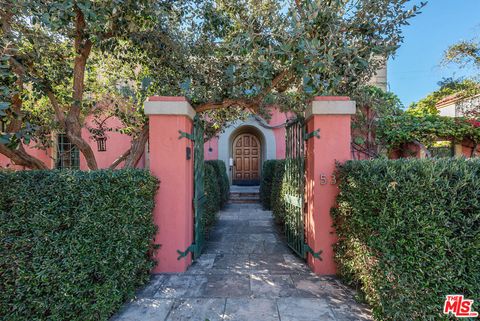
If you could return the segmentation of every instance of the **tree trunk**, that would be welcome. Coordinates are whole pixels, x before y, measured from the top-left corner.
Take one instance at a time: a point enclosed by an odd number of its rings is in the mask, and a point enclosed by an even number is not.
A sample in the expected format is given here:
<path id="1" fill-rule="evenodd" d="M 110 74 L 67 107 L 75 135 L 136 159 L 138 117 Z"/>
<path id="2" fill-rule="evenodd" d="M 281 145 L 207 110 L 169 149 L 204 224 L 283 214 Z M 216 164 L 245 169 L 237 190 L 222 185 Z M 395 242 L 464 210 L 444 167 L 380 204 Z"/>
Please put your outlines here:
<path id="1" fill-rule="evenodd" d="M 30 155 L 22 148 L 14 150 L 10 149 L 4 145 L 0 144 L 0 153 L 4 155 L 10 159 L 14 164 L 27 167 L 31 169 L 48 169 L 47 165 L 38 159 Z"/>
<path id="2" fill-rule="evenodd" d="M 124 168 L 134 168 L 138 163 L 145 150 L 145 146 L 148 140 L 149 129 L 149 125 L 147 123 L 143 128 L 141 132 L 138 137 L 137 137 L 132 141 L 132 145 L 130 150 L 130 154 L 126 157 Z"/>
<path id="3" fill-rule="evenodd" d="M 138 163 L 145 150 L 145 146 L 148 140 L 149 126 L 147 123 L 143 128 L 139 136 L 132 140 L 131 147 L 126 151 L 112 163 L 109 167 L 109 169 L 115 169 L 121 162 L 125 161 L 124 168 L 134 168 Z"/>

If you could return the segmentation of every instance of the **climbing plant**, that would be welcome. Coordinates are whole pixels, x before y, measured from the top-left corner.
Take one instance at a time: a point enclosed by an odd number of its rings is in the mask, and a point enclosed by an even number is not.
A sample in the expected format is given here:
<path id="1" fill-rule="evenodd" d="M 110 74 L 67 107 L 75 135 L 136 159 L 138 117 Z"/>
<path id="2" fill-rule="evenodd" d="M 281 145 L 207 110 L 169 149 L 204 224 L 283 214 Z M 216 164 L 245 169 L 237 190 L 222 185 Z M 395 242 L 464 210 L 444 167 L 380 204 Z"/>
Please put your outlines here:
<path id="1" fill-rule="evenodd" d="M 480 141 L 480 122 L 471 119 L 446 117 L 435 115 L 417 116 L 408 114 L 404 114 L 399 116 L 388 116 L 379 120 L 378 124 L 377 137 L 388 149 L 399 148 L 402 144 L 418 142 L 428 147 L 438 140 L 442 139 L 457 142 L 470 141 L 477 145 Z"/>

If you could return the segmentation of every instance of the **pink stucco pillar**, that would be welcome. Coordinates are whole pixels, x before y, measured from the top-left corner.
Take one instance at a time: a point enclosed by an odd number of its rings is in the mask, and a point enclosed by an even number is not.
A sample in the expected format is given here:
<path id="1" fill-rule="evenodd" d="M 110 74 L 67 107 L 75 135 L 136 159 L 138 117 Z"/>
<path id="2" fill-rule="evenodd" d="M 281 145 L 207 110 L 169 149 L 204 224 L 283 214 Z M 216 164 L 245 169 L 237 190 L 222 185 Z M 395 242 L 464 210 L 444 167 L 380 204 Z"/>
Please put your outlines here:
<path id="1" fill-rule="evenodd" d="M 307 242 L 312 249 L 316 252 L 321 250 L 321 261 L 308 254 L 308 264 L 316 275 L 334 275 L 336 271 L 332 246 L 336 240 L 335 232 L 332 226 L 332 219 L 330 213 L 331 208 L 335 205 L 335 201 L 339 190 L 334 177 L 335 161 L 342 162 L 351 159 L 351 116 L 356 110 L 355 102 L 346 97 L 336 97 L 322 96 L 314 99 L 306 112 L 307 126 L 308 133 L 320 128 L 320 138 L 310 138 L 307 142 L 306 177 L 306 188 L 307 214 L 305 224 L 306 228 Z"/>
<path id="2" fill-rule="evenodd" d="M 145 103 L 145 113 L 149 118 L 149 138 L 150 170 L 160 181 L 160 186 L 155 198 L 155 206 L 153 214 L 154 223 L 159 227 L 154 242 L 161 246 L 154 257 L 157 264 L 152 273 L 184 272 L 191 263 L 191 253 L 179 260 L 177 250 L 185 251 L 193 242 L 193 210 L 192 206 L 193 192 L 193 144 L 188 138 L 179 139 L 179 130 L 188 133 L 192 133 L 193 119 L 195 112 L 188 102 L 184 97 L 163 97 L 155 96 L 149 98 Z M 187 148 L 191 148 L 192 153 L 191 158 L 187 159 Z"/>

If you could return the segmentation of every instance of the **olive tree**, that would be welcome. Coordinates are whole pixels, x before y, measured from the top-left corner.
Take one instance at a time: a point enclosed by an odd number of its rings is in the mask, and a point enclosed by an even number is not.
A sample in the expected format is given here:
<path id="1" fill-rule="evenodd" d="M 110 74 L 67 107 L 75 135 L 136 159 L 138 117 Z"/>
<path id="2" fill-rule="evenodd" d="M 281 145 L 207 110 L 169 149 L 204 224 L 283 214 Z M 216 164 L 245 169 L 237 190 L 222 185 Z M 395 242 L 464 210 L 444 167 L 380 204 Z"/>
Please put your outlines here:
<path id="1" fill-rule="evenodd" d="M 0 152 L 17 164 L 33 168 L 46 168 L 45 164 L 26 153 L 22 144 L 48 135 L 48 128 L 62 130 L 85 157 L 89 169 L 97 169 L 97 163 L 89 144 L 81 135 L 86 116 L 98 110 L 99 102 L 109 100 L 114 105 L 111 112 L 124 121 L 126 132 L 132 134 L 132 147 L 117 159 L 112 168 L 124 160 L 127 167 L 134 166 L 143 153 L 148 134 L 148 120 L 143 116 L 142 101 L 149 94 L 172 95 L 186 95 L 196 110 L 218 131 L 226 121 L 249 112 L 262 113 L 266 105 L 276 104 L 293 111 L 301 110 L 312 96 L 326 94 L 348 94 L 365 83 L 385 60 L 396 51 L 402 41 L 402 28 L 425 4 L 413 5 L 407 0 L 268 0 L 256 1 L 250 0 L 162 1 L 158 0 L 124 1 L 102 0 L 21 0 L 15 2 L 0 0 L 1 35 L 1 92 L 0 115 L 7 123 L 7 130 L 1 136 Z"/>

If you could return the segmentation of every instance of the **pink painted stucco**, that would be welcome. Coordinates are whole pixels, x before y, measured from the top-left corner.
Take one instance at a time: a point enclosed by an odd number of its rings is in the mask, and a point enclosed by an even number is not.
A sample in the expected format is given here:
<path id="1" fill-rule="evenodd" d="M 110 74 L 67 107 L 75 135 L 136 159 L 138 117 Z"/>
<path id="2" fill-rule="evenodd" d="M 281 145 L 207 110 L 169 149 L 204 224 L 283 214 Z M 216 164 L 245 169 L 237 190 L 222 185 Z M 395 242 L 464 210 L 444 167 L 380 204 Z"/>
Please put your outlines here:
<path id="1" fill-rule="evenodd" d="M 285 157 L 286 144 L 285 139 L 285 131 L 286 133 L 285 127 L 282 127 L 273 129 L 273 133 L 275 138 L 276 148 L 276 159 L 284 159 Z M 280 125 L 285 123 L 287 119 L 287 114 L 280 111 L 276 107 L 271 107 L 269 111 L 270 111 L 271 117 L 269 121 L 269 126 L 275 126 Z"/>
<path id="2" fill-rule="evenodd" d="M 320 129 L 320 138 L 310 138 L 307 142 L 306 175 L 306 188 L 307 212 L 305 225 L 307 238 L 307 242 L 314 251 L 322 251 L 321 256 L 322 260 L 315 259 L 309 253 L 307 262 L 315 274 L 322 275 L 332 275 L 336 273 L 334 258 L 333 245 L 336 241 L 335 231 L 332 226 L 331 209 L 335 205 L 336 197 L 339 191 L 334 179 L 335 161 L 343 162 L 351 158 L 350 146 L 351 138 L 351 115 L 312 115 L 307 122 L 307 132 Z M 326 180 L 326 184 L 320 183 L 323 176 Z"/>
<path id="3" fill-rule="evenodd" d="M 97 143 L 91 136 L 87 128 L 82 128 L 82 136 L 89 144 L 92 148 L 99 168 L 107 168 L 121 155 L 131 147 L 131 137 L 115 130 L 125 127 L 118 118 L 113 117 L 105 120 L 105 126 L 114 130 L 106 132 L 106 144 L 107 150 L 103 152 L 98 151 Z M 80 170 L 88 170 L 88 168 L 85 157 L 80 153 Z M 137 165 L 138 168 L 145 168 L 145 156 L 144 154 Z M 87 126 L 94 126 L 92 122 L 92 117 L 87 117 L 86 122 Z M 123 163 L 120 163 L 116 168 L 123 168 Z"/>
<path id="4" fill-rule="evenodd" d="M 150 148 L 150 172 L 160 180 L 160 186 L 155 198 L 155 206 L 153 214 L 154 223 L 158 226 L 158 230 L 154 242 L 160 246 L 154 257 L 158 265 L 154 268 L 153 273 L 185 272 L 191 261 L 191 253 L 179 260 L 177 250 L 185 251 L 193 243 L 193 210 L 192 206 L 193 192 L 193 156 L 187 161 L 186 156 L 187 146 L 193 150 L 192 142 L 187 138 L 179 139 L 179 130 L 190 133 L 193 126 L 192 120 L 188 116 L 180 115 L 149 115 L 150 130 L 149 134 Z M 160 102 L 169 100 L 153 100 Z M 160 103 L 158 108 L 163 107 Z"/>
<path id="5" fill-rule="evenodd" d="M 130 148 L 131 142 L 131 137 L 125 134 L 120 133 L 114 130 L 106 133 L 107 138 L 106 145 L 106 151 L 99 153 L 97 143 L 92 137 L 86 127 L 93 127 L 95 126 L 92 121 L 92 117 L 88 117 L 85 121 L 85 128 L 82 129 L 82 136 L 88 143 L 91 147 L 96 158 L 97 164 L 100 169 L 107 168 L 121 155 Z M 31 143 L 30 146 L 25 146 L 26 151 L 31 155 L 39 159 L 45 163 L 48 168 L 54 168 L 56 155 L 54 155 L 56 149 L 50 148 L 43 150 L 35 147 L 34 143 Z M 6 157 L 0 154 L 0 168 L 9 168 L 17 170 L 26 169 L 22 166 L 13 165 L 11 161 Z M 107 128 L 118 129 L 123 127 L 121 121 L 114 117 L 105 120 L 105 125 Z M 80 152 L 80 170 L 89 170 L 84 156 Z M 144 154 L 137 165 L 138 168 L 145 168 L 146 166 L 145 155 Z M 120 163 L 116 168 L 122 168 L 124 163 Z"/>
<path id="6" fill-rule="evenodd" d="M 204 145 L 204 156 L 205 160 L 214 160 L 218 159 L 218 154 L 219 156 L 218 149 L 218 137 L 214 137 L 207 141 Z"/>
<path id="7" fill-rule="evenodd" d="M 49 167 L 53 166 L 53 159 L 51 156 L 52 153 L 50 148 L 44 150 L 34 147 L 33 142 L 29 145 L 23 145 L 27 153 L 35 157 L 45 163 Z M 28 169 L 23 166 L 14 165 L 11 160 L 4 155 L 0 154 L 0 168 L 6 168 L 14 170 L 23 170 Z"/>

